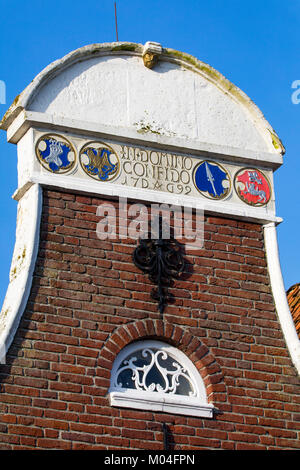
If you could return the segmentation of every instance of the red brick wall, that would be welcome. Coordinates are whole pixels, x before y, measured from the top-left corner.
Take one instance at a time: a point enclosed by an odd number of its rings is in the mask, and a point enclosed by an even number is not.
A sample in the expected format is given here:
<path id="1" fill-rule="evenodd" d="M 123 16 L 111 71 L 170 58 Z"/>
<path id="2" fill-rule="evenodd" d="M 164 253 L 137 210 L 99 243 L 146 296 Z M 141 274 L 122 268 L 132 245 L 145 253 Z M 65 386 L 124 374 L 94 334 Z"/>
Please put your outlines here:
<path id="1" fill-rule="evenodd" d="M 30 298 L 17 333 L 7 356 L 7 365 L 0 365 L 0 449 L 163 449 L 162 423 L 167 423 L 169 449 L 299 449 L 299 380 L 290 359 L 277 318 L 270 289 L 264 252 L 262 229 L 259 225 L 215 217 L 206 217 L 204 249 L 188 254 L 189 268 L 181 280 L 176 281 L 172 290 L 176 302 L 167 306 L 162 317 L 150 295 L 152 285 L 148 279 L 131 261 L 136 241 L 100 241 L 96 234 L 96 210 L 102 199 L 45 190 L 39 254 Z M 214 419 L 207 419 L 110 407 L 107 394 L 112 363 L 118 351 L 133 340 L 143 338 L 159 338 L 178 347 L 194 362 L 205 382 L 209 399 L 220 410 Z"/>

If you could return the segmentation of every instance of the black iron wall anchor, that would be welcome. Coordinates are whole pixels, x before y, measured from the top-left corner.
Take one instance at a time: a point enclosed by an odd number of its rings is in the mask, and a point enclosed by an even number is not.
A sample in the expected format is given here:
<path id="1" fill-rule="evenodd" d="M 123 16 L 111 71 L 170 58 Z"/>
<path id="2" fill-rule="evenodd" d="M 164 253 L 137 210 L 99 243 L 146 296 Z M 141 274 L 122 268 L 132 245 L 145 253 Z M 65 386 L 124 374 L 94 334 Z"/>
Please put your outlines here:
<path id="1" fill-rule="evenodd" d="M 157 289 L 153 289 L 151 294 L 154 299 L 160 301 L 158 306 L 160 313 L 163 313 L 166 302 L 168 296 L 167 291 L 172 282 L 172 279 L 177 278 L 184 268 L 184 260 L 181 251 L 181 247 L 177 240 L 172 235 L 168 238 L 163 238 L 163 230 L 162 219 L 160 215 L 159 222 L 158 238 L 141 238 L 139 244 L 136 248 L 133 254 L 133 261 L 138 268 L 149 275 L 149 279 L 157 285 Z"/>

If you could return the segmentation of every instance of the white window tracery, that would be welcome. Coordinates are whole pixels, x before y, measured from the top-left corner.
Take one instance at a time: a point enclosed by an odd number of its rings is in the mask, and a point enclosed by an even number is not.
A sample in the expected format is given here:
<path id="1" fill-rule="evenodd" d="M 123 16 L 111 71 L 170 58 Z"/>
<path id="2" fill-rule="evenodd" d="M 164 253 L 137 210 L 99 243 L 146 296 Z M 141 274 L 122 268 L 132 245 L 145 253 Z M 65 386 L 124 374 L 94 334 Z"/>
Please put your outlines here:
<path id="1" fill-rule="evenodd" d="M 195 366 L 181 351 L 163 342 L 151 340 L 134 342 L 123 349 L 118 355 L 113 366 L 111 376 L 111 386 L 109 392 L 110 400 L 112 406 L 128 407 L 156 411 L 160 411 L 197 416 L 212 417 L 213 413 L 213 405 L 208 403 L 204 383 Z"/>

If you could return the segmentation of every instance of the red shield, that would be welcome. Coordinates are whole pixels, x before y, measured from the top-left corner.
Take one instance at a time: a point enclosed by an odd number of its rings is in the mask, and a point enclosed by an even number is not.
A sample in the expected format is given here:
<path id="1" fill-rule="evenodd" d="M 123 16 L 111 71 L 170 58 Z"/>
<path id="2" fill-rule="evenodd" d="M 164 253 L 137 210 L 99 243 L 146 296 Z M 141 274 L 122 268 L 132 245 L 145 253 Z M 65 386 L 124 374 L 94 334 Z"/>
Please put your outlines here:
<path id="1" fill-rule="evenodd" d="M 250 205 L 257 206 L 261 206 L 265 205 L 269 202 L 271 195 L 271 191 L 270 186 L 266 177 L 262 172 L 256 169 L 243 169 L 236 175 L 235 180 L 235 188 L 239 197 L 245 202 Z"/>

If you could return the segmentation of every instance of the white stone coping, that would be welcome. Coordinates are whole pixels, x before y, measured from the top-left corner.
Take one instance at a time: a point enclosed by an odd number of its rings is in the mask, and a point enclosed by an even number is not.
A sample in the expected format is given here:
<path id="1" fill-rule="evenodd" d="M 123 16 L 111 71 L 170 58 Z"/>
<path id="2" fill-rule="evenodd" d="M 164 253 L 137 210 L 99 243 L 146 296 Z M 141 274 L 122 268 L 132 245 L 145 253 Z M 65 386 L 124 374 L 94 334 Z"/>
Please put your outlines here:
<path id="1" fill-rule="evenodd" d="M 217 216 L 234 218 L 251 222 L 265 224 L 271 222 L 278 224 L 282 222 L 282 218 L 276 216 L 272 213 L 268 213 L 265 207 L 253 207 L 246 204 L 235 204 L 224 201 L 216 201 L 204 200 L 199 198 L 170 194 L 165 192 L 153 190 L 146 190 L 126 186 L 126 191 L 123 185 L 106 182 L 102 184 L 97 181 L 90 180 L 87 187 L 86 181 L 69 175 L 55 175 L 55 179 L 50 173 L 49 175 L 38 172 L 33 172 L 24 185 L 15 192 L 14 199 L 19 200 L 31 183 L 51 187 L 60 190 L 74 191 L 91 195 L 118 198 L 122 198 L 126 197 L 128 200 L 139 201 L 158 204 L 167 204 L 171 206 L 182 206 L 197 210 L 203 211 L 208 214 Z"/>
<path id="2" fill-rule="evenodd" d="M 278 247 L 276 228 L 274 223 L 268 223 L 264 228 L 265 248 L 272 291 L 277 313 L 285 339 L 292 361 L 298 372 L 300 375 L 300 342 L 288 303 L 281 270 Z"/>
<path id="3" fill-rule="evenodd" d="M 152 392 L 143 392 L 131 390 L 126 392 L 114 391 L 113 390 L 109 392 L 110 402 L 111 406 L 153 411 L 156 412 L 160 412 L 208 418 L 213 418 L 214 406 L 211 404 L 203 403 L 198 399 L 190 397 L 176 396 L 168 395 L 162 396 L 157 393 Z"/>
<path id="4" fill-rule="evenodd" d="M 18 209 L 16 239 L 10 273 L 10 281 L 0 315 L 0 363 L 5 363 L 5 356 L 13 340 L 29 298 L 39 245 L 40 224 L 42 209 L 42 189 L 37 183 L 30 187 L 19 202 Z"/>

